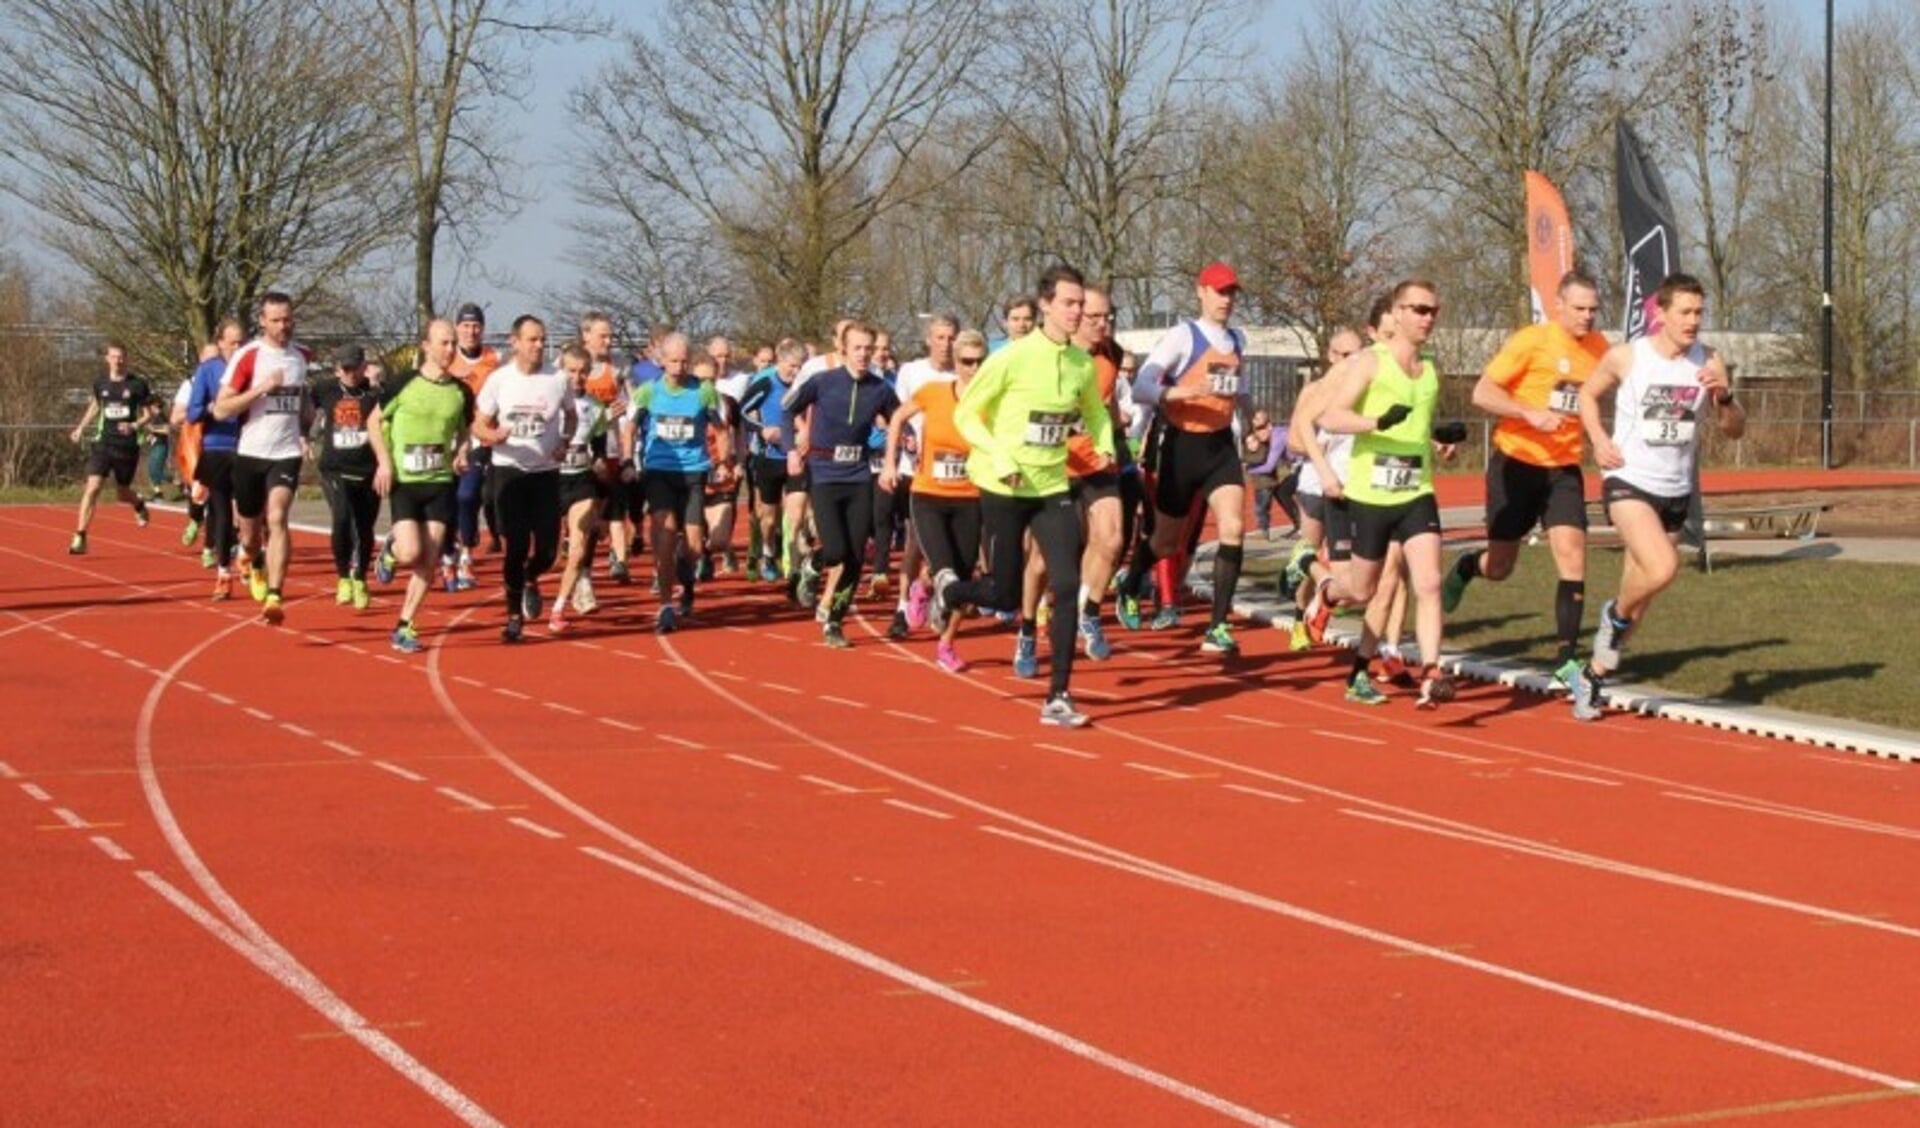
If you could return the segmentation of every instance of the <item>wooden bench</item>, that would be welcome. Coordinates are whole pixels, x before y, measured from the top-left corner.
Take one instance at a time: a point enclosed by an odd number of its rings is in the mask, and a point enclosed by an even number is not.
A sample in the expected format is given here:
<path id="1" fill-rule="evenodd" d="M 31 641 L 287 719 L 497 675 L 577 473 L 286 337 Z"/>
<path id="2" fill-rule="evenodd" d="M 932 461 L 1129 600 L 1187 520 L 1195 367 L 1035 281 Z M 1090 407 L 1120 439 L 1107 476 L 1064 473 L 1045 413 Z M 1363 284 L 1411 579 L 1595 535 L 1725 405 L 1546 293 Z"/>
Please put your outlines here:
<path id="1" fill-rule="evenodd" d="M 1697 542 L 1683 531 L 1681 545 L 1698 551 L 1701 570 L 1710 573 L 1712 569 L 1710 542 L 1717 540 L 1751 538 L 1789 538 L 1808 542 L 1816 538 L 1821 516 L 1833 507 L 1831 503 L 1810 501 L 1771 505 L 1735 506 L 1705 510 L 1702 517 L 1702 536 Z M 1590 540 L 1618 540 L 1617 530 L 1606 522 L 1604 503 L 1592 502 L 1588 504 Z"/>

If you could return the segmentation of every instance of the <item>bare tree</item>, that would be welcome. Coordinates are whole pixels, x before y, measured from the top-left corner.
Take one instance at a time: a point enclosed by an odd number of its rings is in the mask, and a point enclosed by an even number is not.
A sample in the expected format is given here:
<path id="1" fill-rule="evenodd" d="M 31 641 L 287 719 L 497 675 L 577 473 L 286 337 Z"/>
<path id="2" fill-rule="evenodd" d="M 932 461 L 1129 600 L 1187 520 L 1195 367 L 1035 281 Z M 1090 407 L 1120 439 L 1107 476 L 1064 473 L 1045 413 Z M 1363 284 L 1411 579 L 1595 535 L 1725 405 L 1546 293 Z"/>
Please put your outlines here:
<path id="1" fill-rule="evenodd" d="M 1628 98 L 1620 83 L 1644 9 L 1639 0 L 1600 4 L 1585 0 L 1456 0 L 1440 18 L 1387 21 L 1378 37 L 1383 66 L 1405 92 L 1391 101 L 1391 113 L 1403 126 L 1403 187 L 1434 189 L 1443 199 L 1445 254 L 1471 249 L 1487 257 L 1499 280 L 1500 303 L 1519 324 L 1529 320 L 1523 182 L 1525 171 L 1539 170 L 1564 189 L 1581 174 L 1593 174 L 1605 158 L 1612 116 Z"/>
<path id="2" fill-rule="evenodd" d="M 76 266 L 102 299 L 107 329 L 135 337 L 154 333 L 177 343 L 171 353 L 208 338 L 221 317 L 246 311 L 264 290 L 277 284 L 300 293 L 338 278 L 391 237 L 391 193 L 382 181 L 392 153 L 358 82 L 342 82 L 329 60 L 336 46 L 319 4 L 306 0 L 15 0 L 0 49 L 0 95 L 9 110 L 0 120 L 8 171 L 4 187 L 44 218 L 48 245 Z"/>
<path id="3" fill-rule="evenodd" d="M 414 317 L 422 328 L 440 306 L 435 291 L 435 267 L 443 233 L 460 241 L 478 239 L 487 222 L 518 205 L 508 174 L 516 170 L 503 111 L 522 107 L 532 84 L 528 52 L 538 42 L 590 35 L 604 30 L 604 22 L 577 8 L 546 0 L 377 0 L 351 12 L 378 32 L 374 39 L 382 57 L 383 106 L 402 152 L 401 171 L 408 195 Z M 365 35 L 357 27 L 348 29 L 354 39 Z"/>
<path id="4" fill-rule="evenodd" d="M 623 58 L 576 88 L 572 104 L 597 149 L 581 171 L 589 178 L 629 177 L 650 183 L 693 210 L 723 248 L 744 256 L 746 317 L 752 324 L 819 329 L 842 306 L 852 262 L 876 219 L 913 198 L 901 190 L 903 173 L 915 152 L 945 143 L 944 126 L 968 94 L 964 68 L 994 24 L 986 0 L 689 0 L 671 7 L 664 28 L 653 34 L 633 32 Z"/>

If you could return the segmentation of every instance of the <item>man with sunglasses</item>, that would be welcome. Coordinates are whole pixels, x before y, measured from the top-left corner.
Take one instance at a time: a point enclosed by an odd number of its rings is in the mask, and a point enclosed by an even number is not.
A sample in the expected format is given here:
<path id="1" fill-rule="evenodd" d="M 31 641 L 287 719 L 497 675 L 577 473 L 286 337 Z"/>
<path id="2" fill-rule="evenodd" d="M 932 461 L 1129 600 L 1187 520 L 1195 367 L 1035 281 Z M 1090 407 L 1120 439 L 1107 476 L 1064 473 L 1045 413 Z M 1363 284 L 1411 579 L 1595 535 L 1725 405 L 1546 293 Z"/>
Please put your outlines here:
<path id="1" fill-rule="evenodd" d="M 1441 525 L 1433 483 L 1434 444 L 1432 426 L 1440 391 L 1438 373 L 1425 347 L 1440 310 L 1436 287 L 1423 279 L 1401 281 L 1391 293 L 1393 336 L 1354 357 L 1330 374 L 1319 425 L 1328 431 L 1355 435 L 1344 486 L 1353 532 L 1352 560 L 1344 578 L 1336 575 L 1320 582 L 1311 619 L 1324 630 L 1326 610 L 1337 603 L 1365 603 L 1374 597 L 1393 543 L 1401 544 L 1417 596 L 1416 633 L 1424 668 L 1417 705 L 1428 708 L 1454 697 L 1453 680 L 1438 665 L 1443 625 L 1440 592 L 1442 582 Z M 1380 637 L 1369 623 L 1356 648 L 1349 688 L 1366 683 Z"/>
<path id="2" fill-rule="evenodd" d="M 1515 332 L 1484 370 L 1472 393 L 1474 404 L 1498 418 L 1486 472 L 1488 546 L 1482 551 L 1464 553 L 1445 577 L 1441 601 L 1446 614 L 1455 612 L 1470 582 L 1479 576 L 1496 583 L 1509 578 L 1518 558 L 1520 541 L 1538 525 L 1545 528 L 1559 578 L 1554 602 L 1559 649 L 1554 677 L 1569 685 L 1578 667 L 1576 653 L 1583 615 L 1587 523 L 1582 462 L 1584 447 L 1579 415 L 1579 391 L 1610 347 L 1604 335 L 1593 328 L 1599 305 L 1598 285 L 1586 274 L 1572 270 L 1560 280 L 1555 318 Z"/>
<path id="3" fill-rule="evenodd" d="M 926 623 L 932 592 L 921 576 L 926 564 L 911 513 L 916 473 L 919 469 L 924 423 L 917 415 L 909 420 L 897 444 L 895 510 L 905 522 L 905 538 L 901 561 L 896 608 L 888 629 L 888 637 L 901 640 Z M 927 355 L 902 365 L 894 382 L 896 394 L 903 404 L 911 404 L 919 390 L 929 384 L 955 380 L 960 361 L 954 348 L 960 329 L 957 317 L 939 313 L 928 320 L 922 338 Z"/>

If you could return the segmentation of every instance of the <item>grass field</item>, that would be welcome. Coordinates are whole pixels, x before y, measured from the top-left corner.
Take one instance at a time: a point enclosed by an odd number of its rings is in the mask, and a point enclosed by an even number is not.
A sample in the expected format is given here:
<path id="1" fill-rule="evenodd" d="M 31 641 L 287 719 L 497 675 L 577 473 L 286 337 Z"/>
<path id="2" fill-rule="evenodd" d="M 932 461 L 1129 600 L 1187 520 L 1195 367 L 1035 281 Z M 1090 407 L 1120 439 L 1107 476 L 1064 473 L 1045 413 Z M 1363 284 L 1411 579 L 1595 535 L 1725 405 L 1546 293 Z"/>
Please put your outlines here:
<path id="1" fill-rule="evenodd" d="M 1920 665 L 1899 658 L 1913 642 L 1913 608 L 1920 603 L 1920 568 L 1834 561 L 1776 560 L 1720 556 L 1710 576 L 1689 566 L 1656 604 L 1627 649 L 1621 679 L 1692 695 L 1708 696 L 1920 731 Z M 1446 648 L 1549 665 L 1554 655 L 1552 604 L 1555 574 L 1546 548 L 1525 548 L 1515 576 L 1503 584 L 1475 582 L 1447 626 Z M 1621 554 L 1614 548 L 1590 552 L 1586 629 L 1590 634 L 1601 603 L 1617 591 Z M 1260 563 L 1262 575 L 1277 570 L 1277 561 Z"/>

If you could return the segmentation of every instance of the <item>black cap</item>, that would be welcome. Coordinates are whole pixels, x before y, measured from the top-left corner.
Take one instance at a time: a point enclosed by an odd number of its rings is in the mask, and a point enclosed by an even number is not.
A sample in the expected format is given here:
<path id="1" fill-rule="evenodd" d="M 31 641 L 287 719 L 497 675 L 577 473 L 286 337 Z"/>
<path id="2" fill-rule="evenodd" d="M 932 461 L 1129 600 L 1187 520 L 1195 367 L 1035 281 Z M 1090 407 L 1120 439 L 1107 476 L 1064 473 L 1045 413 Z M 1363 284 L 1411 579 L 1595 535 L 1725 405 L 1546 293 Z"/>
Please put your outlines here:
<path id="1" fill-rule="evenodd" d="M 335 365 L 342 368 L 362 367 L 365 363 L 365 353 L 361 346 L 353 345 L 338 349 L 335 354 Z"/>
<path id="2" fill-rule="evenodd" d="M 469 321 L 484 324 L 485 320 L 484 312 L 478 304 L 468 303 L 460 307 L 455 320 L 456 324 L 464 323 Z"/>

